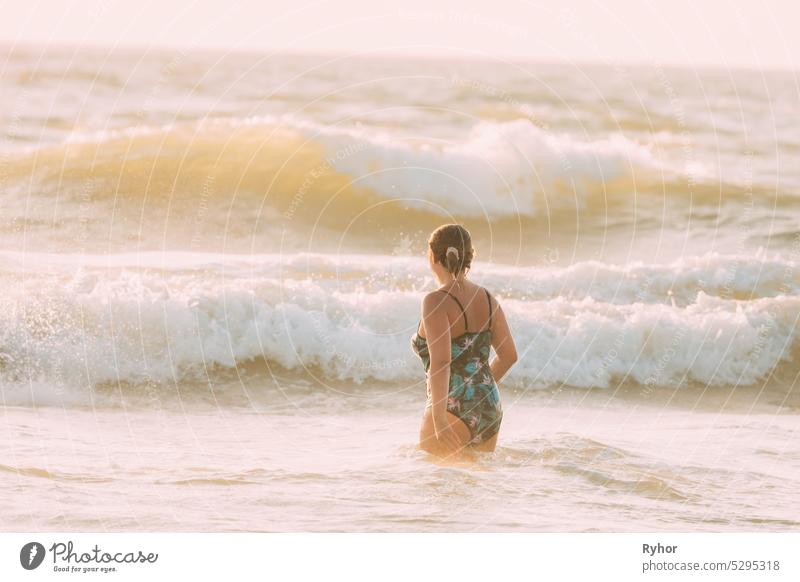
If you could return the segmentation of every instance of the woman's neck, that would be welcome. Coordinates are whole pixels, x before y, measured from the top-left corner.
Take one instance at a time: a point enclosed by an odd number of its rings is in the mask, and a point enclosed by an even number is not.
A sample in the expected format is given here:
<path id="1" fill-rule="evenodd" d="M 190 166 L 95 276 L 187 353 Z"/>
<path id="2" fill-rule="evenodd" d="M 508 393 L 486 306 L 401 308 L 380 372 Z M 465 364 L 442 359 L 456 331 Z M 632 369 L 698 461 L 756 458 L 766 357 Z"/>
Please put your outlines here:
<path id="1" fill-rule="evenodd" d="M 466 275 L 462 275 L 458 277 L 449 277 L 443 280 L 441 278 L 439 281 L 441 287 L 455 287 L 460 286 L 467 282 Z"/>

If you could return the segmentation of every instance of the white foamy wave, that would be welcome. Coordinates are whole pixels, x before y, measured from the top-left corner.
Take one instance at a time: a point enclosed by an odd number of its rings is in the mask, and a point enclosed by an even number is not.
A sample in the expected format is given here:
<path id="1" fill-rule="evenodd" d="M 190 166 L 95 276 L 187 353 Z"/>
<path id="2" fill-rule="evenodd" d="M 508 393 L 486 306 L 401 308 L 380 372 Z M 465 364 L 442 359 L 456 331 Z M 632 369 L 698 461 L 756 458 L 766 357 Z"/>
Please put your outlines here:
<path id="1" fill-rule="evenodd" d="M 668 263 L 646 263 L 639 261 L 618 264 L 589 260 L 566 266 L 518 266 L 476 261 L 472 276 L 477 282 L 509 298 L 533 301 L 559 297 L 574 300 L 589 298 L 602 302 L 619 304 L 638 303 L 663 303 L 684 306 L 695 302 L 699 294 L 746 300 L 781 295 L 800 295 L 800 262 L 761 250 L 753 255 L 737 254 L 723 255 L 715 252 L 680 258 Z M 77 272 L 97 278 L 126 270 L 160 271 L 165 278 L 178 282 L 189 276 L 222 273 L 236 281 L 282 280 L 286 286 L 309 279 L 331 291 L 363 290 L 368 293 L 401 289 L 414 290 L 430 287 L 433 281 L 426 261 L 417 257 L 384 255 L 296 253 L 284 254 L 234 254 L 169 251 L 95 255 L 81 255 L 0 251 L 0 273 L 40 273 L 44 271 L 70 278 Z"/>
<path id="2" fill-rule="evenodd" d="M 746 300 L 764 297 L 800 294 L 800 262 L 761 252 L 755 255 L 721 255 L 717 253 L 683 257 L 669 263 L 661 264 L 638 261 L 621 264 L 612 264 L 595 261 L 579 262 L 567 267 L 511 267 L 493 266 L 487 279 L 487 284 L 500 289 L 511 297 L 527 299 L 543 299 L 557 297 L 572 299 L 590 298 L 598 301 L 618 304 L 641 303 L 665 303 L 682 306 L 696 302 L 701 294 L 725 298 Z"/>
<path id="3" fill-rule="evenodd" d="M 651 148 L 616 133 L 593 139 L 547 131 L 524 119 L 505 122 L 480 121 L 462 135 L 449 140 L 341 125 L 324 125 L 288 115 L 209 120 L 71 134 L 67 140 L 38 149 L 16 151 L 13 168 L 26 181 L 32 168 L 41 166 L 48 181 L 37 187 L 70 188 L 69 179 L 64 180 L 64 172 L 81 179 L 80 188 L 88 175 L 96 177 L 101 166 L 105 175 L 127 174 L 119 164 L 120 152 L 131 158 L 150 161 L 142 188 L 162 169 L 191 183 L 194 170 L 202 171 L 199 182 L 215 169 L 207 160 L 236 155 L 227 174 L 214 183 L 219 189 L 246 190 L 252 180 L 260 192 L 276 159 L 283 159 L 266 181 L 277 196 L 291 196 L 305 180 L 328 195 L 342 187 L 341 181 L 331 181 L 332 173 L 350 181 L 352 188 L 390 200 L 401 200 L 408 205 L 438 215 L 499 218 L 523 216 L 539 218 L 557 210 L 583 208 L 593 196 L 605 201 L 619 193 L 626 198 L 640 185 L 682 177 L 683 171 L 662 159 Z M 239 159 L 247 162 L 236 168 Z"/>
<path id="4" fill-rule="evenodd" d="M 473 278 L 482 285 L 507 297 L 527 301 L 545 300 L 555 298 L 578 300 L 589 298 L 601 302 L 617 304 L 660 303 L 683 306 L 696 302 L 700 294 L 745 300 L 782 295 L 800 295 L 800 262 L 762 251 L 753 255 L 722 255 L 715 252 L 680 258 L 668 263 L 645 263 L 637 260 L 622 265 L 590 260 L 566 266 L 517 266 L 476 262 Z M 388 257 L 384 255 L 346 255 L 300 254 L 283 257 L 273 255 L 254 258 L 257 266 L 248 260 L 239 269 L 266 274 L 279 268 L 286 277 L 333 277 L 337 289 L 364 288 L 371 290 L 391 290 L 401 286 L 417 289 L 431 287 L 433 283 L 426 261 L 410 257 Z"/>
<path id="5" fill-rule="evenodd" d="M 683 308 L 664 305 L 611 305 L 587 299 L 575 302 L 558 299 L 532 305 L 509 300 L 507 306 L 517 342 L 524 354 L 511 374 L 525 385 L 535 387 L 562 385 L 585 387 L 608 387 L 615 381 L 626 378 L 650 387 L 671 386 L 689 383 L 718 386 L 752 385 L 763 379 L 781 362 L 791 362 L 797 349 L 800 320 L 800 297 L 779 296 L 746 302 L 712 297 L 701 292 L 696 303 Z"/>
<path id="6" fill-rule="evenodd" d="M 606 196 L 620 181 L 631 185 L 636 174 L 642 176 L 667 171 L 678 176 L 680 172 L 657 158 L 649 147 L 636 143 L 620 134 L 611 134 L 602 139 L 583 141 L 567 134 L 547 132 L 527 120 L 477 123 L 465 137 L 456 141 L 420 141 L 415 135 L 400 135 L 316 125 L 291 118 L 280 121 L 300 130 L 311 140 L 323 145 L 326 157 L 337 171 L 353 178 L 358 186 L 367 188 L 389 199 L 403 199 L 413 206 L 444 215 L 503 217 L 508 216 L 541 216 L 561 207 L 582 207 L 591 195 Z M 276 123 L 276 119 L 270 118 L 263 122 Z"/>
<path id="7" fill-rule="evenodd" d="M 24 273 L 8 270 L 15 258 L 7 254 L 2 279 L 7 290 L 0 313 L 0 372 L 6 403 L 18 398 L 42 400 L 41 387 L 50 382 L 73 391 L 107 383 L 147 384 L 208 378 L 254 361 L 331 380 L 418 383 L 422 378 L 421 366 L 410 351 L 409 340 L 418 322 L 420 298 L 429 286 L 420 260 L 407 258 L 298 255 L 287 257 L 239 257 L 182 255 L 125 255 L 106 257 L 31 255 Z M 499 295 L 512 327 L 521 357 L 508 378 L 514 385 L 535 388 L 558 386 L 607 387 L 623 377 L 653 387 L 688 382 L 731 386 L 757 383 L 781 363 L 792 363 L 797 351 L 800 304 L 795 278 L 790 287 L 778 285 L 779 273 L 796 264 L 775 257 L 763 270 L 774 270 L 765 296 L 745 300 L 694 289 L 682 296 L 682 305 L 667 296 L 658 301 L 652 285 L 641 295 L 644 274 L 657 281 L 684 277 L 687 290 L 692 277 L 708 277 L 732 260 L 724 257 L 707 257 L 672 266 L 618 266 L 587 263 L 559 269 L 507 271 L 505 267 L 486 267 L 487 278 L 517 291 Z M 755 266 L 739 279 L 741 290 L 752 294 Z M 552 280 L 524 297 L 518 291 L 548 277 Z M 599 292 L 576 283 L 585 275 L 590 272 Z M 33 392 L 11 388 L 33 382 L 40 388 Z M 362 272 L 380 264 L 386 269 L 377 275 Z"/>

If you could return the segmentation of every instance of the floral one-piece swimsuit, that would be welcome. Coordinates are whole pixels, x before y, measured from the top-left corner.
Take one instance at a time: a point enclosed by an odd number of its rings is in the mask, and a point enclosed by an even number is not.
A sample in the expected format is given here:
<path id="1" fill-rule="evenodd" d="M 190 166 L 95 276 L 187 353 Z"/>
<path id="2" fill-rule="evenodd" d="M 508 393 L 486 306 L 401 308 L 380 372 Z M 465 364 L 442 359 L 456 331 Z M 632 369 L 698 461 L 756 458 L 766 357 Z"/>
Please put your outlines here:
<path id="1" fill-rule="evenodd" d="M 492 299 L 486 290 L 487 300 L 489 304 L 489 317 L 487 329 L 476 332 L 467 331 L 451 340 L 451 356 L 449 389 L 447 401 L 447 410 L 461 419 L 468 426 L 471 436 L 468 445 L 474 445 L 488 440 L 498 432 L 503 414 L 497 386 L 490 369 L 489 360 L 491 347 Z M 419 326 L 412 339 L 412 349 L 421 358 L 427 375 L 430 365 L 430 356 L 426 338 L 419 336 Z M 465 329 L 469 329 L 466 312 L 458 299 L 447 291 L 441 290 L 455 300 L 461 310 L 465 325 Z M 433 403 L 428 385 L 426 407 L 430 407 Z"/>

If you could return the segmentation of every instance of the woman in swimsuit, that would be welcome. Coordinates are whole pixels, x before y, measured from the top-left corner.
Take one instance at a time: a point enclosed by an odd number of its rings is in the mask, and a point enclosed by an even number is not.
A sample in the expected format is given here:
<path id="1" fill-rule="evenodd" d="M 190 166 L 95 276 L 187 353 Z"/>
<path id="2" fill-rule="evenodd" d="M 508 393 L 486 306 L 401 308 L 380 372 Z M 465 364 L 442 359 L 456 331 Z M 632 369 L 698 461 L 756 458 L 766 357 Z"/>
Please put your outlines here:
<path id="1" fill-rule="evenodd" d="M 437 228 L 430 237 L 428 256 L 430 267 L 440 285 L 439 289 L 425 295 L 422 304 L 422 319 L 412 340 L 412 348 L 422 360 L 427 376 L 427 401 L 420 431 L 420 448 L 438 456 L 459 453 L 466 447 L 482 451 L 494 451 L 503 413 L 496 384 L 517 360 L 516 348 L 502 309 L 489 292 L 466 278 L 474 253 L 468 231 L 460 225 L 450 224 Z M 490 361 L 490 348 L 495 349 L 496 357 Z"/>

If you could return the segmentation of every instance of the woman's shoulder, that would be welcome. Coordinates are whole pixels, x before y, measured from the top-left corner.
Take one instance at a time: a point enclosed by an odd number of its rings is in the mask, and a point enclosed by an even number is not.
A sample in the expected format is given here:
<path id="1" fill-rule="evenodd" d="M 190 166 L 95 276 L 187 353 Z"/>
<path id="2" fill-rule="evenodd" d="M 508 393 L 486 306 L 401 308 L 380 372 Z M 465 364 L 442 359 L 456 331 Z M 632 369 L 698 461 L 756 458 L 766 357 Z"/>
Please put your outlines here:
<path id="1" fill-rule="evenodd" d="M 445 295 L 443 289 L 436 289 L 426 293 L 423 297 L 423 301 L 428 301 L 434 299 L 442 299 Z"/>
<path id="2" fill-rule="evenodd" d="M 487 288 L 481 285 L 475 284 L 476 288 L 475 296 L 486 296 L 490 297 L 493 303 L 497 301 L 493 293 Z"/>
<path id="3" fill-rule="evenodd" d="M 450 308 L 454 308 L 457 304 L 460 308 L 466 300 L 463 296 L 460 300 L 457 292 L 453 289 L 439 288 L 425 294 L 422 301 L 423 313 L 433 314 L 436 313 L 445 313 Z"/>
<path id="4" fill-rule="evenodd" d="M 447 296 L 443 289 L 436 289 L 425 294 L 422 299 L 423 311 L 432 312 L 442 307 Z"/>
<path id="5" fill-rule="evenodd" d="M 478 286 L 479 288 L 475 296 L 476 298 L 481 297 L 485 297 L 488 302 L 490 306 L 491 313 L 497 312 L 500 308 L 500 304 L 497 297 L 490 291 L 486 287 Z"/>

